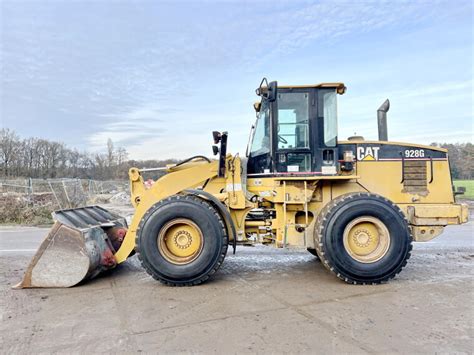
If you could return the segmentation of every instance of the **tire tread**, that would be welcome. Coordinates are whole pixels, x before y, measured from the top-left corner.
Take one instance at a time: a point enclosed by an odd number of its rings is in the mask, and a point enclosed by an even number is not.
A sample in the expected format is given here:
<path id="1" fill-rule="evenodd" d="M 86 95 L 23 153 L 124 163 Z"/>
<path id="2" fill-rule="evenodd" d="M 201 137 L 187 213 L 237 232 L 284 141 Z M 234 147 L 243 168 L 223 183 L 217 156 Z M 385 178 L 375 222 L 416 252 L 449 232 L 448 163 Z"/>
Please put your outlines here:
<path id="1" fill-rule="evenodd" d="M 219 269 L 223 262 L 227 252 L 229 238 L 225 224 L 223 219 L 216 209 L 208 202 L 201 198 L 194 195 L 187 194 L 183 195 L 173 195 L 157 202 L 151 207 L 148 210 L 143 217 L 137 229 L 136 236 L 135 250 L 142 266 L 148 274 L 152 276 L 156 280 L 165 285 L 178 287 L 187 286 L 193 286 L 198 285 L 208 280 L 210 276 L 214 274 Z M 141 245 L 139 236 L 139 232 L 148 219 L 149 215 L 164 205 L 178 201 L 184 201 L 182 200 L 193 202 L 199 204 L 204 208 L 206 208 L 213 212 L 221 227 L 222 231 L 223 244 L 217 260 L 212 268 L 200 277 L 190 281 L 171 281 L 162 277 L 154 271 L 150 264 L 142 256 L 140 252 Z"/>
<path id="2" fill-rule="evenodd" d="M 334 199 L 325 205 L 318 215 L 315 224 L 315 245 L 316 251 L 324 267 L 337 277 L 347 283 L 354 284 L 377 284 L 384 283 L 395 277 L 407 264 L 408 260 L 411 256 L 413 236 L 406 217 L 399 207 L 391 201 L 384 197 L 376 194 L 363 192 L 356 193 L 351 193 L 342 195 Z M 335 270 L 326 256 L 325 247 L 322 237 L 324 233 L 325 226 L 332 212 L 338 209 L 342 205 L 350 201 L 362 197 L 367 197 L 374 198 L 389 204 L 405 222 L 408 226 L 409 236 L 409 240 L 408 251 L 402 263 L 391 273 L 381 280 L 366 282 L 353 279 L 341 274 Z"/>

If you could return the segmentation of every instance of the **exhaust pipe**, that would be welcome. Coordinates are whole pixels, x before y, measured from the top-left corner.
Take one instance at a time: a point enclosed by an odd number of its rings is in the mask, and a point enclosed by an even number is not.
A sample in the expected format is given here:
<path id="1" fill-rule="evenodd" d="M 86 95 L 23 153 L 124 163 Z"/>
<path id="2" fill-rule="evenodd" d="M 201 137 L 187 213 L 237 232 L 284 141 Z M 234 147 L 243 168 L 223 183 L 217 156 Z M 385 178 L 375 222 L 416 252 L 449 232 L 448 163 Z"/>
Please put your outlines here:
<path id="1" fill-rule="evenodd" d="M 383 104 L 378 108 L 377 113 L 378 129 L 378 133 L 379 141 L 388 141 L 387 122 L 387 111 L 388 113 L 390 107 L 390 103 L 388 99 L 386 100 L 385 100 Z"/>

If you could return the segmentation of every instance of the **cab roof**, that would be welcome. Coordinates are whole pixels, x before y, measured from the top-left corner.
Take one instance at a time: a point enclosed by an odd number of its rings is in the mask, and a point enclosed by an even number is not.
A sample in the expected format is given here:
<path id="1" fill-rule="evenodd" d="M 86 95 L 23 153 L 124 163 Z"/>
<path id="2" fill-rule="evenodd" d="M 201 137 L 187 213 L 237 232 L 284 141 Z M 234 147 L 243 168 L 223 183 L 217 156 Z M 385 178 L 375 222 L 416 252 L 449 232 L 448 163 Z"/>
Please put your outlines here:
<path id="1" fill-rule="evenodd" d="M 337 93 L 342 95 L 343 94 L 344 94 L 347 88 L 346 87 L 343 82 L 333 82 L 331 83 L 324 83 L 304 85 L 278 85 L 278 88 L 285 89 L 292 89 L 323 88 L 332 88 L 336 89 Z"/>

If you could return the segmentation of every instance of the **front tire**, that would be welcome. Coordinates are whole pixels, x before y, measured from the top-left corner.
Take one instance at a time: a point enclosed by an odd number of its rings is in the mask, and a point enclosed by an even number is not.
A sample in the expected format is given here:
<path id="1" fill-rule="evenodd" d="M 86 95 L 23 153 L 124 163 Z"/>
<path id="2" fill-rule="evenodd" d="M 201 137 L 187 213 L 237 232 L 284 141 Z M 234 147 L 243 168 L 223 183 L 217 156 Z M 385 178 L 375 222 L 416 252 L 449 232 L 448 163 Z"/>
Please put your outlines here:
<path id="1" fill-rule="evenodd" d="M 137 231 L 136 245 L 138 256 L 145 270 L 153 277 L 163 283 L 172 286 L 191 286 L 199 284 L 205 281 L 218 270 L 226 255 L 228 244 L 228 235 L 222 218 L 213 206 L 203 199 L 192 195 L 175 195 L 158 202 L 144 215 Z"/>
<path id="2" fill-rule="evenodd" d="M 316 221 L 315 234 L 315 242 L 316 250 L 324 266 L 339 278 L 348 283 L 357 284 L 378 284 L 395 277 L 407 263 L 412 249 L 412 238 L 410 229 L 403 213 L 398 206 L 381 196 L 368 193 L 350 193 L 339 197 L 327 204 L 320 213 Z"/>

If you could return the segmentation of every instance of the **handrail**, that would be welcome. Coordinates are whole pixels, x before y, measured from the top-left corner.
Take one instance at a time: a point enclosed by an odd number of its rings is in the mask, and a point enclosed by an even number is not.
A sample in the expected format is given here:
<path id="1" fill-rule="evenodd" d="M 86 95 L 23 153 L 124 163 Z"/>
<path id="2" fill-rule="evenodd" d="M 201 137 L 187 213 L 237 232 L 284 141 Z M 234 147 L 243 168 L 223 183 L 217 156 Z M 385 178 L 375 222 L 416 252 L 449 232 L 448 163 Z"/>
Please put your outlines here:
<path id="1" fill-rule="evenodd" d="M 403 183 L 405 180 L 405 172 L 404 159 L 403 152 L 400 151 L 399 154 L 401 155 L 402 165 L 402 178 L 400 183 Z"/>
<path id="2" fill-rule="evenodd" d="M 430 162 L 430 179 L 429 184 L 433 183 L 434 177 L 433 160 L 431 156 L 429 156 Z"/>

